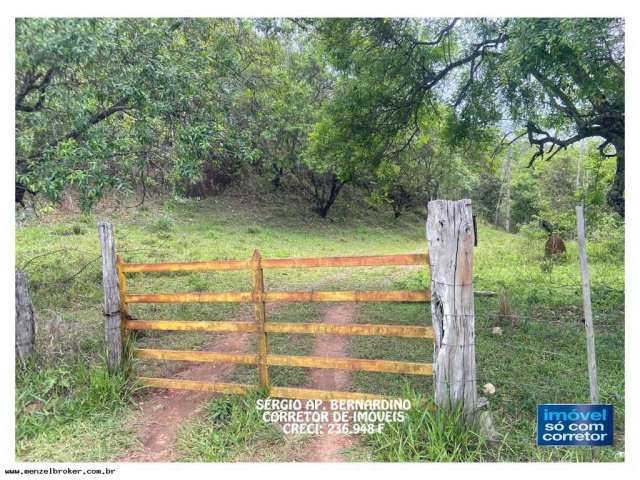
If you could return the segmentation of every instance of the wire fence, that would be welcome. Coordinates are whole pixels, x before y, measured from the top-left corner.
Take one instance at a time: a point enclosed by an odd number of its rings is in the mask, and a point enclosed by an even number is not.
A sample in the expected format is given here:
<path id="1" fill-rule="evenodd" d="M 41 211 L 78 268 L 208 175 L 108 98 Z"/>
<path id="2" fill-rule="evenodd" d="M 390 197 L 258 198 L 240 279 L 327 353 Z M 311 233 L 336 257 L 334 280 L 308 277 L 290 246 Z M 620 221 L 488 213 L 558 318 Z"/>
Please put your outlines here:
<path id="1" fill-rule="evenodd" d="M 510 294 L 515 296 L 528 288 L 521 285 L 510 288 L 504 285 L 492 288 L 483 287 L 500 293 L 491 299 L 476 300 L 476 349 L 477 361 L 476 380 L 480 391 L 488 398 L 491 405 L 513 420 L 526 418 L 533 422 L 537 403 L 589 403 L 589 383 L 581 282 L 548 282 L 544 285 L 534 285 L 537 291 L 543 290 L 551 305 L 522 302 L 509 306 Z M 592 298 L 605 297 L 601 305 L 594 301 L 593 322 L 595 334 L 600 399 L 604 403 L 613 403 L 619 416 L 624 413 L 624 285 L 591 284 Z M 618 432 L 624 432 L 624 420 L 619 418 Z"/>

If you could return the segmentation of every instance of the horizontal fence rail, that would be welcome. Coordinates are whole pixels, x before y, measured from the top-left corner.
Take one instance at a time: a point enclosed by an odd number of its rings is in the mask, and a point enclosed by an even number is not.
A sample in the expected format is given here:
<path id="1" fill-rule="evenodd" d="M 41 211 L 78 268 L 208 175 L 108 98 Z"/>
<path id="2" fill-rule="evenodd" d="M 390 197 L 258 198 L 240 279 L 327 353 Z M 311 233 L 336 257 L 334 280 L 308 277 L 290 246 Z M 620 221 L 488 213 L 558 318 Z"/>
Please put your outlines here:
<path id="1" fill-rule="evenodd" d="M 248 292 L 203 292 L 201 293 L 180 293 L 158 294 L 126 294 L 124 299 L 127 304 L 140 303 L 234 303 L 253 303 L 252 293 Z"/>
<path id="2" fill-rule="evenodd" d="M 265 325 L 265 332 L 270 333 L 313 334 L 328 334 L 352 336 L 383 336 L 413 338 L 434 338 L 433 328 L 429 326 L 361 324 L 343 325 L 316 323 L 271 322 Z M 259 330 L 254 323 L 234 321 L 186 321 L 164 320 L 127 320 L 124 328 L 131 330 L 189 331 L 222 332 L 243 332 L 254 333 Z"/>
<path id="3" fill-rule="evenodd" d="M 200 381 L 158 378 L 140 377 L 139 380 L 144 386 L 161 388 L 176 389 L 211 392 L 215 393 L 236 394 L 246 394 L 254 387 L 253 385 L 230 383 L 212 383 Z"/>
<path id="4" fill-rule="evenodd" d="M 299 268 L 332 267 L 384 266 L 396 266 L 427 265 L 429 261 L 427 254 L 401 254 L 399 255 L 356 256 L 271 259 L 263 259 L 261 263 L 262 268 Z M 148 263 L 123 263 L 120 269 L 124 272 L 146 272 L 150 273 L 169 272 L 217 271 L 234 270 L 250 270 L 252 266 L 251 260 L 215 260 L 217 261 L 194 262 Z"/>
<path id="5" fill-rule="evenodd" d="M 229 383 L 214 383 L 189 380 L 140 377 L 139 379 L 142 385 L 149 387 L 201 391 L 216 393 L 237 394 L 245 394 L 256 387 L 252 385 Z M 394 398 L 388 396 L 366 393 L 342 391 L 331 391 L 315 389 L 272 386 L 269 392 L 271 397 L 310 400 L 331 400 L 335 399 L 358 400 L 366 400 L 387 399 Z"/>
<path id="6" fill-rule="evenodd" d="M 259 355 L 255 354 L 224 353 L 218 352 L 188 351 L 153 349 L 136 349 L 133 354 L 138 358 L 158 360 L 189 361 L 187 362 L 212 362 L 244 364 L 259 364 Z"/>
<path id="7" fill-rule="evenodd" d="M 431 296 L 429 291 L 338 291 L 294 292 L 265 292 L 262 297 L 262 301 L 270 303 L 317 302 L 423 302 L 430 301 Z M 124 298 L 126 303 L 246 303 L 254 303 L 252 292 L 204 292 L 200 293 L 143 294 L 126 294 Z"/>
<path id="8" fill-rule="evenodd" d="M 269 383 L 268 366 L 332 369 L 418 375 L 433 375 L 433 365 L 429 363 L 336 357 L 277 355 L 268 353 L 266 334 L 324 334 L 354 336 L 381 336 L 430 339 L 435 337 L 431 326 L 354 324 L 342 325 L 315 323 L 266 322 L 264 303 L 316 302 L 431 302 L 430 290 L 408 291 L 330 291 L 264 292 L 263 272 L 265 268 L 281 269 L 288 268 L 391 266 L 429 265 L 429 256 L 425 254 L 263 259 L 256 250 L 251 260 L 220 260 L 201 262 L 143 263 L 127 263 L 118 258 L 117 266 L 120 283 L 121 310 L 125 317 L 122 328 L 126 331 L 145 330 L 255 333 L 258 337 L 258 353 L 235 353 L 150 349 L 133 349 L 134 357 L 145 360 L 227 363 L 257 365 L 260 376 L 260 387 L 267 389 L 270 396 L 284 398 L 313 399 L 349 399 L 360 400 L 392 398 L 383 395 L 355 392 L 333 391 L 273 386 Z M 158 273 L 248 270 L 253 272 L 253 290 L 249 292 L 131 293 L 126 292 L 125 273 Z M 129 304 L 168 303 L 172 304 L 193 303 L 254 303 L 256 319 L 252 322 L 232 321 L 138 320 L 129 315 Z M 189 380 L 141 377 L 142 385 L 149 387 L 178 389 L 219 393 L 244 394 L 256 386 L 233 383 L 213 383 Z"/>
<path id="9" fill-rule="evenodd" d="M 398 325 L 383 325 L 361 324 L 342 325 L 313 323 L 296 323 L 274 322 L 266 325 L 265 330 L 270 333 L 316 334 L 327 334 L 357 336 L 385 336 L 411 338 L 434 338 L 434 333 L 432 327 L 426 326 Z"/>
<path id="10" fill-rule="evenodd" d="M 336 357 L 320 357 L 279 355 L 267 354 L 265 364 L 273 366 L 288 366 L 308 368 L 322 368 L 390 373 L 399 373 L 419 375 L 432 375 L 432 364 L 411 362 L 381 360 L 355 359 Z M 247 354 L 169 350 L 151 349 L 137 349 L 133 351 L 137 358 L 159 360 L 185 361 L 192 362 L 212 362 L 246 364 L 252 364 L 256 365 L 260 363 L 260 356 L 256 354 Z"/>
<path id="11" fill-rule="evenodd" d="M 213 332 L 241 332 L 254 333 L 258 331 L 257 326 L 251 322 L 229 321 L 186 321 L 164 320 L 127 320 L 124 325 L 127 330 L 149 330 L 172 331 L 190 331 Z"/>
<path id="12" fill-rule="evenodd" d="M 389 398 L 391 397 L 374 394 L 357 392 L 337 391 L 332 391 L 312 389 L 291 387 L 281 387 L 273 386 L 270 391 L 270 395 L 274 397 L 309 400 L 313 400 L 317 399 L 322 400 L 344 399 L 349 400 L 372 400 Z"/>

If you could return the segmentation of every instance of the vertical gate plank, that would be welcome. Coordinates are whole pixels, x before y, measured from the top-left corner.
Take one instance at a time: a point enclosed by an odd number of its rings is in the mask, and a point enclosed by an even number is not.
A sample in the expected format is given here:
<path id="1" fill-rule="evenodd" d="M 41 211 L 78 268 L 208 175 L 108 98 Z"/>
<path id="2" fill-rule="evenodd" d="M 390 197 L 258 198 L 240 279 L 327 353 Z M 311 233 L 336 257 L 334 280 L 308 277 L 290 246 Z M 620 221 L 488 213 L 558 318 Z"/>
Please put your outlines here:
<path id="1" fill-rule="evenodd" d="M 102 259 L 102 272 L 104 295 L 104 300 L 103 311 L 105 319 L 105 337 L 107 352 L 107 364 L 109 372 L 115 372 L 121 367 L 123 354 L 121 327 L 121 310 L 118 275 L 116 267 L 115 242 L 113 224 L 106 222 L 99 222 L 98 227 L 101 247 Z"/>
<path id="2" fill-rule="evenodd" d="M 261 253 L 256 249 L 253 254 L 251 262 L 253 273 L 253 290 L 252 295 L 255 308 L 255 317 L 258 333 L 257 332 L 259 363 L 259 378 L 261 387 L 269 390 L 270 385 L 267 361 L 268 348 L 267 339 L 267 335 L 265 331 L 266 311 L 264 297 L 264 284 L 263 271 L 261 263 Z"/>
<path id="3" fill-rule="evenodd" d="M 126 276 L 123 268 L 124 262 L 120 256 L 116 254 L 116 264 L 118 279 L 118 288 L 121 316 L 121 334 L 123 345 L 123 349 L 130 337 L 130 332 L 125 327 L 126 320 L 131 319 L 128 310 L 128 306 L 125 299 L 126 293 Z"/>
<path id="4" fill-rule="evenodd" d="M 128 306 L 125 300 L 126 290 L 126 277 L 123 268 L 124 263 L 125 263 L 119 255 L 116 255 L 116 264 L 118 277 L 119 299 L 120 299 L 121 311 L 122 314 L 125 319 L 129 318 L 128 310 Z"/>
<path id="5" fill-rule="evenodd" d="M 466 199 L 457 201 L 437 200 L 428 203 L 427 235 L 431 265 L 432 320 L 434 332 L 434 387 L 436 404 L 441 408 L 448 409 L 461 406 L 465 414 L 473 414 L 477 403 L 475 351 L 474 312 L 474 298 L 472 282 L 474 236 L 471 200 Z"/>

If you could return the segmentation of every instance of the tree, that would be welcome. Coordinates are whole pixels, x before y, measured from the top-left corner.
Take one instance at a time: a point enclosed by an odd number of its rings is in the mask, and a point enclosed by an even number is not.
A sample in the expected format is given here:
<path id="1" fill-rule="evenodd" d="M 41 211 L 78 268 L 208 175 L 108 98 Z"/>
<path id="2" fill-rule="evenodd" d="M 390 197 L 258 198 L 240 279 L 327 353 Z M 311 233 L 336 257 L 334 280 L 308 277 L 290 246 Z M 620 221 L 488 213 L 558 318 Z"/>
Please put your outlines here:
<path id="1" fill-rule="evenodd" d="M 88 209 L 109 189 L 141 192 L 143 202 L 148 189 L 163 188 L 185 195 L 203 196 L 220 190 L 247 172 L 268 178 L 275 189 L 293 185 L 304 189 L 320 216 L 326 216 L 346 183 L 365 188 L 376 198 L 389 204 L 397 215 L 429 196 L 462 191 L 476 181 L 490 188 L 492 174 L 479 181 L 478 170 L 487 166 L 487 145 L 498 143 L 496 132 L 502 133 L 504 145 L 525 137 L 535 148 L 529 165 L 550 158 L 583 138 L 600 138 L 599 154 L 616 158 L 616 172 L 607 195 L 609 204 L 624 216 L 624 21 L 610 19 L 256 19 L 19 19 L 16 23 L 16 203 L 30 190 L 58 200 L 67 186 L 79 191 L 83 208 Z M 418 185 L 418 177 L 428 183 L 428 188 Z"/>
<path id="2" fill-rule="evenodd" d="M 418 207 L 426 207 L 429 201 L 443 196 L 454 197 L 469 196 L 473 191 L 474 171 L 484 171 L 491 168 L 487 163 L 489 157 L 483 145 L 476 145 L 473 153 L 462 148 L 452 148 L 447 138 L 446 125 L 446 113 L 441 111 L 437 115 L 423 116 L 419 124 L 420 131 L 406 148 L 394 156 L 385 156 L 373 172 L 370 181 L 370 188 L 373 198 L 390 206 L 396 218 L 405 211 Z M 463 151 L 468 158 L 464 159 Z"/>
<path id="3" fill-rule="evenodd" d="M 85 203 L 90 205 L 99 197 L 104 186 L 114 186 L 116 181 L 112 174 L 117 160 L 119 167 L 130 165 L 135 155 L 135 142 L 131 142 L 131 134 L 135 129 L 130 120 L 132 112 L 143 105 L 147 88 L 144 70 L 170 33 L 169 22 L 165 22 L 167 28 L 149 28 L 148 34 L 139 40 L 128 23 L 109 20 L 49 19 L 19 19 L 16 24 L 16 192 L 22 187 L 57 198 L 66 184 L 75 184 L 82 190 Z M 148 28 L 152 22 L 143 22 Z"/>
<path id="4" fill-rule="evenodd" d="M 331 90 L 333 79 L 312 38 L 294 23 L 284 20 L 176 19 L 22 19 L 17 22 L 16 107 L 16 202 L 20 202 L 26 191 L 43 193 L 56 201 L 69 185 L 79 192 L 83 209 L 89 209 L 108 189 L 141 190 L 143 202 L 148 188 L 159 186 L 187 196 L 202 196 L 219 191 L 243 173 L 253 172 L 270 177 L 278 189 L 286 176 L 311 193 L 316 211 L 325 216 L 343 184 L 304 158 L 310 130 Z"/>
<path id="5" fill-rule="evenodd" d="M 411 205 L 437 190 L 438 176 L 433 174 L 433 167 L 445 164 L 447 160 L 428 153 L 432 148 L 441 149 L 441 141 L 434 139 L 434 132 L 441 136 L 453 137 L 450 121 L 453 110 L 444 108 L 436 88 L 447 75 L 461 65 L 483 55 L 503 42 L 502 37 L 488 38 L 461 51 L 452 34 L 457 21 L 400 19 L 333 19 L 313 22 L 326 56 L 338 76 L 331 100 L 325 104 L 320 118 L 312 131 L 308 157 L 334 175 L 342 183 L 356 181 L 373 185 L 375 197 L 391 204 L 395 215 L 400 214 L 404 204 Z M 429 193 L 417 186 L 415 180 L 424 174 L 432 184 Z M 482 144 L 488 135 L 482 131 L 474 140 Z M 461 147 L 464 141 L 458 141 L 456 147 Z"/>
<path id="6" fill-rule="evenodd" d="M 260 57 L 259 40 L 251 22 L 241 20 L 107 19 L 20 19 L 16 27 L 16 199 L 20 188 L 43 193 L 56 200 L 67 186 L 74 186 L 80 191 L 83 208 L 88 210 L 108 188 L 129 189 L 142 185 L 144 193 L 147 183 L 162 179 L 182 193 L 201 178 L 207 165 L 226 166 L 233 160 L 250 161 L 254 155 L 253 146 L 233 110 L 238 95 L 250 79 L 246 72 Z"/>
<path id="7" fill-rule="evenodd" d="M 285 21 L 258 22 L 258 28 L 265 32 L 266 38 L 263 48 L 269 51 L 269 60 L 264 62 L 259 75 L 260 80 L 249 88 L 240 107 L 244 110 L 261 156 L 262 164 L 259 173 L 270 176 L 274 189 L 282 188 L 287 184 L 301 188 L 311 199 L 314 211 L 325 217 L 344 184 L 330 171 L 326 171 L 323 166 L 306 156 L 310 133 L 318 119 L 323 104 L 328 100 L 333 88 L 334 78 L 328 70 L 314 39 L 293 23 Z"/>
<path id="8" fill-rule="evenodd" d="M 327 47 L 333 66 L 344 74 L 336 95 L 337 101 L 330 112 L 335 144 L 352 144 L 361 154 L 350 161 L 363 160 L 374 168 L 383 156 L 392 156 L 410 145 L 418 133 L 421 110 L 437 111 L 439 101 L 451 105 L 451 139 L 454 144 L 462 139 L 481 138 L 488 125 L 503 127 L 506 115 L 513 128 L 525 130 L 515 138 L 526 135 L 530 143 L 538 148 L 531 158 L 531 164 L 541 157 L 552 157 L 555 153 L 584 138 L 599 137 L 603 139 L 599 149 L 603 156 L 617 156 L 617 172 L 608 196 L 609 204 L 624 216 L 624 24 L 621 19 L 471 19 L 463 20 L 369 19 L 322 20 L 317 27 Z"/>
<path id="9" fill-rule="evenodd" d="M 539 157 L 549 159 L 569 146 L 587 138 L 599 137 L 603 140 L 597 148 L 603 157 L 617 157 L 616 173 L 608 195 L 608 203 L 624 218 L 625 125 L 624 112 L 624 19 L 602 19 L 540 19 L 512 20 L 508 26 L 509 41 L 499 66 L 503 83 L 502 88 L 513 115 L 526 120 L 526 134 L 529 142 L 537 148 L 530 161 L 531 166 Z"/>

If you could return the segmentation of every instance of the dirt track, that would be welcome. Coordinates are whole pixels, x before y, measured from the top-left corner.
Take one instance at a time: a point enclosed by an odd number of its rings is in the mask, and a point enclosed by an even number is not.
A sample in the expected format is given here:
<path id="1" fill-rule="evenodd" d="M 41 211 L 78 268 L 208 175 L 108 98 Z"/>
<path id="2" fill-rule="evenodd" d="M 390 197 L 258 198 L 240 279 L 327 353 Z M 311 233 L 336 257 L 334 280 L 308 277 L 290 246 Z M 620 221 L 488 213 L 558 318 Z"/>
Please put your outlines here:
<path id="1" fill-rule="evenodd" d="M 133 450 L 116 460 L 126 462 L 168 462 L 176 460 L 175 444 L 178 430 L 185 422 L 194 417 L 205 402 L 213 397 L 214 393 L 188 391 L 160 390 L 154 389 L 140 405 L 140 423 L 137 427 L 139 440 L 142 444 L 142 448 Z M 194 380 L 205 380 L 209 382 L 222 382 L 229 375 L 233 367 L 232 364 L 203 363 L 193 365 L 181 371 L 176 377 Z M 229 333 L 219 336 L 202 350 L 235 353 L 242 353 L 246 351 L 249 343 L 249 333 Z"/>
<path id="2" fill-rule="evenodd" d="M 342 452 L 355 444 L 355 440 L 352 436 L 334 434 L 330 434 L 326 433 L 314 437 L 308 448 L 308 454 L 304 461 L 315 462 L 338 462 L 343 461 Z M 349 388 L 351 380 L 351 375 L 348 371 L 328 369 L 313 369 L 310 376 L 310 384 L 311 388 L 326 390 L 345 390 Z M 313 356 L 347 357 L 348 337 L 335 335 L 317 335 L 315 340 Z M 352 323 L 356 308 L 354 303 L 331 306 L 326 312 L 322 322 L 333 324 L 345 324 Z"/>
<path id="3" fill-rule="evenodd" d="M 147 397 L 139 404 L 140 411 L 139 422 L 136 428 L 141 446 L 130 451 L 115 460 L 123 462 L 169 462 L 177 460 L 175 445 L 178 432 L 181 426 L 198 414 L 201 407 L 217 394 L 202 392 L 151 389 Z M 313 438 L 306 450 L 304 461 L 315 462 L 335 462 L 344 461 L 340 453 L 354 444 L 354 438 L 345 435 L 325 434 Z M 229 377 L 235 367 L 231 364 L 205 363 L 190 365 L 175 376 L 180 378 L 213 382 L 225 382 Z M 309 387 L 324 390 L 347 390 L 350 384 L 351 376 L 347 371 L 325 369 L 310 369 Z M 215 340 L 206 345 L 202 350 L 232 353 L 245 353 L 250 345 L 251 334 L 243 333 L 228 333 L 217 336 Z M 316 335 L 313 356 L 347 357 L 348 337 L 332 335 Z M 330 306 L 325 312 L 322 321 L 327 323 L 342 324 L 352 323 L 357 306 L 351 303 Z M 345 275 L 343 272 L 331 277 L 333 281 Z M 237 321 L 253 321 L 249 318 L 241 318 Z"/>

